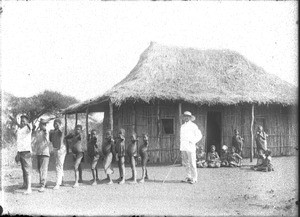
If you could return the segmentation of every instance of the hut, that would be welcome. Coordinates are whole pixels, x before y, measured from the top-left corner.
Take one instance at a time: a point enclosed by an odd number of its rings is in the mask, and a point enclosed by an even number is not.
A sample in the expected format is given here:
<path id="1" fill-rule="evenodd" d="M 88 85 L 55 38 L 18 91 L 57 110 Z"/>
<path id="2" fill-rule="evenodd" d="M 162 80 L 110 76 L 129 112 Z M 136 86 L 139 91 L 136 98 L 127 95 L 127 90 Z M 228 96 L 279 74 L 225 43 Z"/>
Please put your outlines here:
<path id="1" fill-rule="evenodd" d="M 231 145 L 233 130 L 237 128 L 244 139 L 243 156 L 252 159 L 256 152 L 254 139 L 257 125 L 262 125 L 269 135 L 268 145 L 274 156 L 294 154 L 298 137 L 296 112 L 297 106 L 297 88 L 274 75 L 266 73 L 263 69 L 257 66 L 238 53 L 230 50 L 202 50 L 190 48 L 167 46 L 151 42 L 150 46 L 142 53 L 137 64 L 124 79 L 100 96 L 75 105 L 63 111 L 67 115 L 79 113 L 104 112 L 103 130 L 112 129 L 115 134 L 120 127 L 126 129 L 126 138 L 128 144 L 130 136 L 133 131 L 137 132 L 138 136 L 145 132 L 149 134 L 150 144 L 150 160 L 155 163 L 172 162 L 179 153 L 180 114 L 187 110 L 192 112 L 196 118 L 195 122 L 202 132 L 204 138 L 198 143 L 207 149 L 214 144 L 219 151 L 222 145 Z"/>

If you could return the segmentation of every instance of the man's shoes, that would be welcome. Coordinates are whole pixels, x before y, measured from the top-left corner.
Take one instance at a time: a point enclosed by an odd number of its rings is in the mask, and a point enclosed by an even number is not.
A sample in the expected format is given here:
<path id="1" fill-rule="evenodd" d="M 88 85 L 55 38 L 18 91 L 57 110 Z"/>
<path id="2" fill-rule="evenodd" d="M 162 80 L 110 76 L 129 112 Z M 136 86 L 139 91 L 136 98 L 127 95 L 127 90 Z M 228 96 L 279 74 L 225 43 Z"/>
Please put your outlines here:
<path id="1" fill-rule="evenodd" d="M 45 187 L 43 186 L 37 191 L 42 192 L 46 191 L 45 190 Z"/>
<path id="2" fill-rule="evenodd" d="M 190 178 L 185 178 L 185 179 L 180 182 L 182 182 L 186 183 L 192 181 L 192 179 Z"/>
<path id="3" fill-rule="evenodd" d="M 189 182 L 190 184 L 194 184 L 198 182 L 195 180 L 190 180 Z"/>
<path id="4" fill-rule="evenodd" d="M 32 193 L 32 191 L 33 190 L 29 189 L 27 190 L 22 194 L 28 195 Z"/>
<path id="5" fill-rule="evenodd" d="M 55 185 L 53 189 L 54 190 L 58 190 L 59 189 L 59 185 Z"/>

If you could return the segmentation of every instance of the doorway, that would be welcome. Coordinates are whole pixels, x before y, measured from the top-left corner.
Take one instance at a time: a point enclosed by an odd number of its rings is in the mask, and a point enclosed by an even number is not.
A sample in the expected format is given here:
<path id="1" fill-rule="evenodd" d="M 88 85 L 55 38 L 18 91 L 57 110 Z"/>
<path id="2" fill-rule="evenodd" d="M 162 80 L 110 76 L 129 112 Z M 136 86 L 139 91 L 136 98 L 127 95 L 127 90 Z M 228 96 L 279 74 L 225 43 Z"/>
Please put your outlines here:
<path id="1" fill-rule="evenodd" d="M 219 154 L 220 153 L 221 147 L 221 141 L 222 143 L 221 134 L 221 112 L 213 111 L 208 111 L 207 114 L 207 126 L 206 133 L 207 137 L 206 142 L 206 152 L 210 152 L 210 148 L 213 144 L 216 148 L 216 150 Z"/>

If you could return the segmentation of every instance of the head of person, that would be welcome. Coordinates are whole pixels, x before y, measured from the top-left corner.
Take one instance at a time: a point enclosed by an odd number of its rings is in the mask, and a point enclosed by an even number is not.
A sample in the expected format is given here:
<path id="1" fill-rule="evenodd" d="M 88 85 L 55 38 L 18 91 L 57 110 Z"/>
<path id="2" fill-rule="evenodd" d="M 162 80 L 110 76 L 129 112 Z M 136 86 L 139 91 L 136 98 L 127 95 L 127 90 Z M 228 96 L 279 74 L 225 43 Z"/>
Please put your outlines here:
<path id="1" fill-rule="evenodd" d="M 119 128 L 118 135 L 119 136 L 125 136 L 125 131 L 122 127 L 120 130 Z"/>
<path id="2" fill-rule="evenodd" d="M 53 126 L 55 130 L 57 130 L 61 128 L 62 124 L 61 120 L 57 118 L 56 118 L 53 123 Z"/>
<path id="3" fill-rule="evenodd" d="M 236 129 L 235 128 L 234 133 L 235 135 L 239 135 L 239 131 Z"/>
<path id="4" fill-rule="evenodd" d="M 148 135 L 149 134 L 145 133 L 143 135 L 143 141 L 148 141 L 149 137 L 148 139 Z"/>
<path id="5" fill-rule="evenodd" d="M 75 130 L 75 134 L 80 134 L 80 133 L 82 130 L 82 125 L 76 125 Z"/>
<path id="6" fill-rule="evenodd" d="M 257 128 L 258 132 L 263 132 L 263 128 L 260 124 Z"/>
<path id="7" fill-rule="evenodd" d="M 111 139 L 112 137 L 112 131 L 111 130 L 107 130 L 105 134 L 105 138 L 107 139 Z"/>
<path id="8" fill-rule="evenodd" d="M 199 151 L 201 152 L 205 151 L 204 150 L 203 146 L 199 146 Z"/>
<path id="9" fill-rule="evenodd" d="M 131 136 L 131 141 L 134 142 L 137 140 L 137 135 L 134 131 Z"/>
<path id="10" fill-rule="evenodd" d="M 235 153 L 236 150 L 234 146 L 231 147 L 231 152 L 234 153 Z"/>
<path id="11" fill-rule="evenodd" d="M 182 116 L 182 118 L 184 122 L 193 121 L 195 120 L 195 116 L 193 116 L 191 112 L 187 111 L 185 111 Z"/>
<path id="12" fill-rule="evenodd" d="M 42 130 L 46 130 L 46 126 L 48 122 L 44 119 L 42 117 L 39 122 L 39 128 Z"/>
<path id="13" fill-rule="evenodd" d="M 221 149 L 222 151 L 222 152 L 226 153 L 228 151 L 228 147 L 225 145 L 223 145 Z"/>
<path id="14" fill-rule="evenodd" d="M 216 148 L 213 144 L 211 147 L 211 152 L 215 152 Z"/>
<path id="15" fill-rule="evenodd" d="M 95 129 L 91 130 L 90 136 L 91 134 L 91 139 L 96 139 L 97 138 L 96 131 Z"/>
<path id="16" fill-rule="evenodd" d="M 20 123 L 21 127 L 23 127 L 29 123 L 29 117 L 26 115 L 22 115 L 21 118 L 21 122 Z"/>

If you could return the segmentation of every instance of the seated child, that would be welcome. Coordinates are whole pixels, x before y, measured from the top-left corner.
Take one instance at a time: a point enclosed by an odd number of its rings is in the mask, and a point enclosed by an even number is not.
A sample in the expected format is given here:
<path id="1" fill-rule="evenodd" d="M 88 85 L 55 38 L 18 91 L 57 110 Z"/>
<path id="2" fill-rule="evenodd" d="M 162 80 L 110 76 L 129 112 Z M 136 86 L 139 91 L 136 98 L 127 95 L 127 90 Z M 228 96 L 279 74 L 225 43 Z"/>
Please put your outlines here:
<path id="1" fill-rule="evenodd" d="M 197 163 L 196 163 L 198 168 L 206 168 L 207 166 L 206 157 L 206 153 L 201 145 L 198 150 L 199 150 L 196 157 L 197 157 Z"/>
<path id="2" fill-rule="evenodd" d="M 82 127 L 81 125 L 77 125 L 75 129 L 74 133 L 71 133 L 66 136 L 65 137 L 66 140 L 71 140 L 71 145 L 73 156 L 74 163 L 75 179 L 75 183 L 73 187 L 75 188 L 79 186 L 79 183 L 82 183 L 82 169 L 81 164 L 83 160 L 84 156 L 84 152 L 82 144 L 82 137 L 81 135 Z"/>
<path id="3" fill-rule="evenodd" d="M 221 167 L 227 167 L 229 166 L 228 157 L 228 153 L 229 155 L 228 151 L 228 147 L 225 145 L 223 145 L 221 151 L 220 157 L 221 163 Z"/>
<path id="4" fill-rule="evenodd" d="M 102 147 L 102 153 L 104 156 L 103 165 L 105 173 L 107 176 L 107 180 L 110 181 L 106 184 L 113 184 L 113 182 L 110 175 L 113 174 L 112 164 L 113 156 L 115 156 L 115 148 L 114 141 L 112 137 L 112 133 L 111 130 L 107 130 L 105 135 L 105 139 L 103 144 Z"/>
<path id="5" fill-rule="evenodd" d="M 140 157 L 141 155 L 142 171 L 142 177 L 140 181 L 138 182 L 143 183 L 144 183 L 146 178 L 147 180 L 148 178 L 148 176 L 146 166 L 148 159 L 148 152 L 147 154 L 148 146 L 148 136 L 147 134 L 143 134 L 143 144 L 140 149 L 139 151 Z"/>
<path id="6" fill-rule="evenodd" d="M 229 166 L 232 167 L 237 167 L 241 166 L 241 162 L 242 158 L 239 154 L 235 152 L 236 150 L 234 146 L 231 147 L 231 152 L 229 153 L 228 158 Z"/>
<path id="7" fill-rule="evenodd" d="M 124 184 L 125 182 L 125 131 L 124 129 L 120 129 L 118 133 L 118 137 L 116 139 L 116 144 L 115 149 L 116 147 L 116 161 L 118 162 L 119 172 L 120 176 L 118 180 L 119 180 L 119 184 Z"/>
<path id="8" fill-rule="evenodd" d="M 220 159 L 218 154 L 215 150 L 215 146 L 213 144 L 211 147 L 211 152 L 209 152 L 207 157 L 208 167 L 211 168 L 219 168 L 220 166 L 220 162 L 221 164 Z"/>
<path id="9" fill-rule="evenodd" d="M 99 180 L 98 175 L 97 164 L 100 157 L 100 152 L 99 148 L 97 144 L 96 130 L 92 130 L 90 136 L 90 138 L 87 145 L 87 149 L 88 155 L 91 160 L 91 167 L 93 179 L 90 181 L 92 181 L 92 185 L 96 185 L 97 184 L 97 180 Z"/>
<path id="10" fill-rule="evenodd" d="M 132 182 L 130 183 L 134 184 L 137 183 L 136 180 L 136 163 L 135 159 L 137 156 L 137 141 L 138 141 L 136 133 L 132 133 L 131 139 L 131 143 L 128 148 L 128 154 L 130 159 L 130 163 L 132 171 L 132 179 L 131 177 Z"/>
<path id="11" fill-rule="evenodd" d="M 267 172 L 274 171 L 273 165 L 271 163 L 271 151 L 269 150 L 268 149 L 265 153 L 265 159 L 264 157 L 263 162 L 262 164 L 258 166 L 254 166 L 254 168 L 253 169 L 257 171 L 262 171 Z"/>

